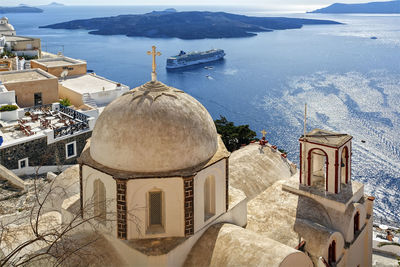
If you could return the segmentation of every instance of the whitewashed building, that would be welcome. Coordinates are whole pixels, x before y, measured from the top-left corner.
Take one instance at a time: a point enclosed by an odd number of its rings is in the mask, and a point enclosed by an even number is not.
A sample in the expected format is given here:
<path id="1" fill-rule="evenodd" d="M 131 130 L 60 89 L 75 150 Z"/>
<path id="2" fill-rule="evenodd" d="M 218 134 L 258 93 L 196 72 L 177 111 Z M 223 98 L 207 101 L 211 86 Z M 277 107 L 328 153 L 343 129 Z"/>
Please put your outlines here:
<path id="1" fill-rule="evenodd" d="M 0 112 L 0 164 L 18 175 L 27 175 L 37 173 L 45 173 L 49 171 L 60 171 L 76 163 L 79 156 L 85 145 L 87 139 L 90 138 L 95 122 L 95 118 L 86 115 L 69 108 L 63 106 L 58 103 L 44 105 L 27 108 L 20 108 L 10 111 L 6 111 Z"/>

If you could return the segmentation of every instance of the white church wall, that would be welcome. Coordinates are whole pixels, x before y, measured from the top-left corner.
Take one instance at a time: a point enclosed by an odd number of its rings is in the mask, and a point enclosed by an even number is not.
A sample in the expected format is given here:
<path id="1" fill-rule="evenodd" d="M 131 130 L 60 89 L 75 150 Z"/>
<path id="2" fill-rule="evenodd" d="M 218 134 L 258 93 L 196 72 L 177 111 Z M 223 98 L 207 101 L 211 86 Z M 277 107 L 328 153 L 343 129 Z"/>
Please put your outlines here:
<path id="1" fill-rule="evenodd" d="M 144 238 L 175 237 L 180 237 L 184 236 L 184 201 L 183 180 L 180 176 L 176 178 L 135 179 L 127 181 L 127 212 L 128 210 L 127 235 L 127 239 Z M 148 221 L 148 213 L 147 209 L 148 195 L 149 191 L 163 191 L 163 227 L 163 231 L 157 232 L 149 232 L 147 227 Z M 129 213 L 136 217 L 133 219 Z M 137 226 L 139 223 L 139 229 Z"/>
<path id="2" fill-rule="evenodd" d="M 129 89 L 128 87 L 122 87 L 121 89 L 117 88 L 119 89 L 112 90 L 100 91 L 94 93 L 90 93 L 90 97 L 96 102 L 96 104 L 100 106 L 105 105 L 111 102 L 115 99 L 120 96 L 124 93 L 130 90 Z"/>
<path id="3" fill-rule="evenodd" d="M 166 266 L 174 267 L 183 265 L 186 259 L 192 248 L 203 234 L 210 226 L 220 223 L 228 223 L 243 227 L 247 224 L 247 199 L 245 198 L 234 206 L 230 208 L 227 212 L 222 214 L 208 225 L 202 229 L 198 231 L 192 236 L 188 239 L 182 244 L 177 247 L 168 254 L 167 262 Z"/>
<path id="4" fill-rule="evenodd" d="M 93 216 L 93 205 L 94 181 L 98 179 L 104 184 L 106 191 L 106 211 L 107 215 L 106 219 L 105 224 L 104 230 L 117 237 L 116 216 L 117 212 L 116 197 L 117 194 L 116 190 L 116 182 L 112 176 L 106 174 L 96 170 L 88 166 L 84 165 L 82 167 L 83 198 L 83 206 L 90 209 L 89 216 Z M 84 212 L 87 217 L 88 214 Z"/>
<path id="5" fill-rule="evenodd" d="M 225 176 L 226 168 L 226 160 L 222 160 L 200 171 L 194 178 L 194 232 L 196 232 L 212 221 L 220 215 L 226 211 L 226 174 Z M 204 186 L 206 179 L 210 176 L 215 176 L 215 214 L 211 217 L 207 219 L 205 218 L 204 205 Z"/>
<path id="6" fill-rule="evenodd" d="M 360 203 L 355 203 L 351 205 L 355 206 L 354 207 L 354 209 L 351 215 L 348 225 L 343 225 L 344 229 L 348 229 L 347 230 L 345 237 L 347 242 L 352 242 L 354 238 L 354 217 L 357 211 L 360 215 L 359 220 L 359 225 L 360 229 L 362 229 L 366 222 L 366 210 L 364 205 Z"/>
<path id="7" fill-rule="evenodd" d="M 366 220 L 366 225 L 364 242 L 364 265 L 367 266 L 372 266 L 372 262 L 373 242 L 373 215 Z"/>
<path id="8" fill-rule="evenodd" d="M 279 267 L 291 267 L 295 266 L 302 267 L 312 267 L 314 266 L 313 263 L 309 257 L 307 256 L 302 252 L 298 251 L 290 254 L 280 263 Z"/>
<path id="9" fill-rule="evenodd" d="M 182 266 L 191 250 L 198 240 L 209 227 L 205 227 L 197 232 L 183 243 L 179 245 L 167 254 L 156 256 L 148 256 L 137 251 L 128 246 L 125 242 L 115 237 L 116 236 L 104 235 L 113 246 L 127 265 L 132 266 L 169 266 L 173 267 Z M 244 199 L 238 202 L 227 211 L 211 222 L 209 226 L 220 223 L 229 223 L 244 227 L 247 223 L 247 200 L 244 196 Z M 129 236 L 129 224 L 128 226 L 128 238 Z M 134 184 L 130 185 L 134 187 Z"/>
<path id="10" fill-rule="evenodd" d="M 339 262 L 343 262 L 344 252 L 345 252 L 344 249 L 345 242 L 343 237 L 341 233 L 339 232 L 334 232 L 330 237 L 324 248 L 324 253 L 321 255 L 326 259 L 328 259 L 328 254 L 329 246 L 334 240 L 336 243 L 336 252 L 335 250 L 336 257 L 336 261 Z"/>
<path id="11" fill-rule="evenodd" d="M 346 262 L 345 266 L 348 267 L 367 266 L 371 266 L 368 259 L 369 255 L 372 255 L 372 249 L 369 248 L 365 246 L 367 246 L 369 242 L 368 238 L 371 238 L 370 237 L 367 230 L 369 225 L 367 225 L 367 226 L 359 235 L 356 240 L 352 243 L 351 243 L 346 256 Z"/>

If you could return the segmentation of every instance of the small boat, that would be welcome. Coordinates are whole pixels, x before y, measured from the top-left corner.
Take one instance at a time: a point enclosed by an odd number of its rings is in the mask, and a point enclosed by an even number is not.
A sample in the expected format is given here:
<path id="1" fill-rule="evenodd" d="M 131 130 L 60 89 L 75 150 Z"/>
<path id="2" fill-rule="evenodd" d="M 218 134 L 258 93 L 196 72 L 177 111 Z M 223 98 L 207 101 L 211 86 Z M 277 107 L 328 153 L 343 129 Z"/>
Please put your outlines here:
<path id="1" fill-rule="evenodd" d="M 211 66 L 205 66 L 204 69 L 208 69 L 209 70 L 214 68 Z"/>
<path id="2" fill-rule="evenodd" d="M 362 143 L 366 143 L 366 141 L 365 140 L 361 140 Z"/>
<path id="3" fill-rule="evenodd" d="M 373 36 L 369 38 L 375 40 L 378 39 L 377 37 Z"/>

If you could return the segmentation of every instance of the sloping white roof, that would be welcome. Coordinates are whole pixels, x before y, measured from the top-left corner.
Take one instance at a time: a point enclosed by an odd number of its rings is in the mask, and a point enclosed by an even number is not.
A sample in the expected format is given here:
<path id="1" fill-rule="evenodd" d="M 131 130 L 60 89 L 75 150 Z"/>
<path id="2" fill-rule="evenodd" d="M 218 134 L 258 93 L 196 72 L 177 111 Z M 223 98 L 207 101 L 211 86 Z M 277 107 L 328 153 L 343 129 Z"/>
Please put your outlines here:
<path id="1" fill-rule="evenodd" d="M 280 152 L 273 150 L 269 145 L 262 147 L 257 143 L 255 144 L 251 144 L 233 152 L 229 160 L 230 162 L 229 167 L 230 185 L 244 192 L 248 198 L 252 198 L 262 192 L 278 180 L 282 179 L 286 179 L 292 176 L 288 161 L 282 158 Z"/>
<path id="2" fill-rule="evenodd" d="M 296 258 L 296 262 L 297 266 L 312 266 L 311 260 L 303 253 L 291 247 L 285 245 L 262 235 L 235 225 L 229 224 L 218 224 L 211 227 L 206 231 L 193 248 L 186 260 L 184 266 L 264 266 L 272 267 L 285 266 L 285 262 L 291 261 L 287 259 L 292 257 Z"/>

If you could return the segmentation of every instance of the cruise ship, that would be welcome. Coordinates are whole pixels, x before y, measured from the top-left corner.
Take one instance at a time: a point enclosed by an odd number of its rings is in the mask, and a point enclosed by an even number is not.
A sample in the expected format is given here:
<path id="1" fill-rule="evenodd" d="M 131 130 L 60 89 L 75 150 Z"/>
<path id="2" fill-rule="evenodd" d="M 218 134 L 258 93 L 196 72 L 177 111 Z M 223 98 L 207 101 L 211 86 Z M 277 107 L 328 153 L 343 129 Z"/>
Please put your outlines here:
<path id="1" fill-rule="evenodd" d="M 205 63 L 218 60 L 224 58 L 225 54 L 224 50 L 220 49 L 214 49 L 202 52 L 196 52 L 198 51 L 186 53 L 187 52 L 181 51 L 178 55 L 170 57 L 167 60 L 166 68 L 168 69 L 172 69 L 184 67 L 193 65 L 198 64 Z"/>

